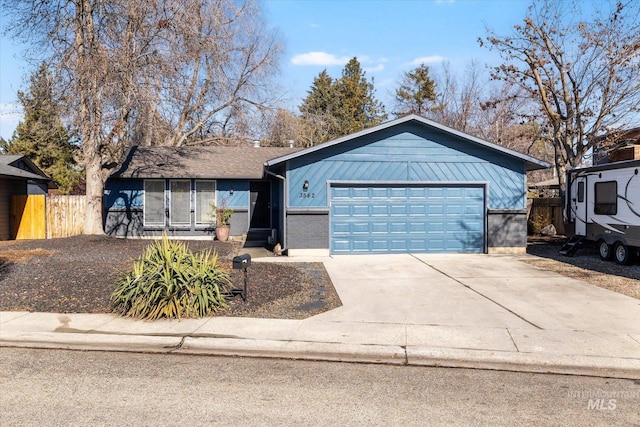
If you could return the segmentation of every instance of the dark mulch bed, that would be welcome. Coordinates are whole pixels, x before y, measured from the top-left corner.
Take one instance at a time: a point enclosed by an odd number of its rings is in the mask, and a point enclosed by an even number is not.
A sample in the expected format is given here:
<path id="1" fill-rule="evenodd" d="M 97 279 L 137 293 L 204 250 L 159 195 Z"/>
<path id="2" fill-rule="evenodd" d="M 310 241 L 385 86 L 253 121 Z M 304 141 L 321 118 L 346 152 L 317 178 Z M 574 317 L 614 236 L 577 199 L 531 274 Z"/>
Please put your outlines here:
<path id="1" fill-rule="evenodd" d="M 101 236 L 76 236 L 71 238 L 0 242 L 0 311 L 31 311 L 73 313 L 105 313 L 111 311 L 109 297 L 119 274 L 127 273 L 132 268 L 133 260 L 139 257 L 150 242 L 146 240 L 127 240 Z M 229 299 L 229 308 L 215 314 L 222 316 L 231 316 L 296 319 L 308 317 L 337 307 L 341 304 L 328 276 L 321 263 L 267 263 L 253 262 L 248 271 L 248 297 L 246 303 L 238 296 Z M 206 241 L 186 241 L 192 251 L 211 249 L 218 251 L 220 264 L 230 272 L 235 287 L 242 288 L 244 279 L 242 271 L 231 269 L 231 260 L 241 248 L 238 242 Z"/>

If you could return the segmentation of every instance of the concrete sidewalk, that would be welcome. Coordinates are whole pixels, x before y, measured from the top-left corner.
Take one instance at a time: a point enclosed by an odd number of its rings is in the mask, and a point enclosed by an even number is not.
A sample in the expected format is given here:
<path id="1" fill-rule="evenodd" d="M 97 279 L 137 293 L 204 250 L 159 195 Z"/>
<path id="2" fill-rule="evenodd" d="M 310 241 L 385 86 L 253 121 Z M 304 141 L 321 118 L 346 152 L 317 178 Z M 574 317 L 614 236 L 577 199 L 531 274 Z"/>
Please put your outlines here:
<path id="1" fill-rule="evenodd" d="M 383 264 L 375 256 L 327 258 L 323 261 L 343 302 L 343 307 L 303 320 L 287 320 L 219 317 L 173 321 L 138 321 L 107 314 L 73 314 L 0 312 L 0 346 L 241 356 L 510 370 L 640 379 L 640 316 L 640 301 L 597 288 L 528 266 L 516 258 L 483 255 L 452 259 L 446 256 L 386 256 Z M 286 257 L 268 261 L 286 261 Z"/>

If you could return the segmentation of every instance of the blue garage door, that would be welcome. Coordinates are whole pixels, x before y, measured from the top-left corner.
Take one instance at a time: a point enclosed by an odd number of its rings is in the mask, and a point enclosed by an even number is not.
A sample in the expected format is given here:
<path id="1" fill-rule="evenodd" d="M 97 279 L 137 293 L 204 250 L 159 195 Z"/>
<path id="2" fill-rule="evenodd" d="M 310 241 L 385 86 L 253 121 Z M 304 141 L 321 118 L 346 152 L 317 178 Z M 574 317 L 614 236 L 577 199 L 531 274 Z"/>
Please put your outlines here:
<path id="1" fill-rule="evenodd" d="M 331 188 L 330 248 L 332 253 L 397 253 L 420 252 L 442 253 L 455 252 L 484 252 L 485 243 L 485 215 L 484 186 L 436 185 L 425 186 L 389 185 L 334 185 Z"/>

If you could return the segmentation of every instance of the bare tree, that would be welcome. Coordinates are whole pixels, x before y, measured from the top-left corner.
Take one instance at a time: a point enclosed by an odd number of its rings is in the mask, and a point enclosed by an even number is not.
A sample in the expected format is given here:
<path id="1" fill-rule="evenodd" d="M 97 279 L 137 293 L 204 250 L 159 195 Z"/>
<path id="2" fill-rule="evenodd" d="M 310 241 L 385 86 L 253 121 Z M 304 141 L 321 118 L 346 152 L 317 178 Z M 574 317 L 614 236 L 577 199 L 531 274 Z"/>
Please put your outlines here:
<path id="1" fill-rule="evenodd" d="M 482 78 L 482 73 L 479 61 L 473 60 L 466 67 L 464 74 L 460 79 L 452 70 L 449 62 L 443 63 L 441 69 L 434 72 L 435 87 L 437 94 L 434 108 L 428 113 L 429 117 L 440 123 L 458 130 L 472 134 L 478 134 L 478 116 L 485 83 Z"/>
<path id="2" fill-rule="evenodd" d="M 273 96 L 273 83 L 270 77 L 276 73 L 282 47 L 277 34 L 267 29 L 262 20 L 258 4 L 253 2 L 186 0 L 179 0 L 180 7 L 172 17 L 170 38 L 163 52 L 165 62 L 160 73 L 162 80 L 160 96 L 165 109 L 162 113 L 174 129 L 169 145 L 182 145 L 210 135 L 245 136 L 249 128 L 251 116 L 259 109 L 269 104 Z"/>
<path id="3" fill-rule="evenodd" d="M 12 14 L 13 22 L 10 33 L 27 41 L 36 42 L 49 57 L 48 61 L 58 72 L 60 90 L 64 90 L 70 113 L 80 132 L 83 159 L 87 176 L 87 204 L 85 234 L 102 234 L 102 199 L 105 182 L 126 146 L 133 140 L 176 145 L 191 143 L 199 137 L 240 130 L 248 108 L 260 108 L 269 94 L 271 76 L 276 70 L 281 51 L 278 35 L 264 25 L 258 3 L 249 0 L 0 0 L 4 10 Z M 159 124 L 162 128 L 156 132 L 146 121 Z M 166 141 L 152 141 L 164 137 Z"/>
<path id="4" fill-rule="evenodd" d="M 616 128 L 629 126 L 640 100 L 640 81 L 638 77 L 640 54 L 640 17 L 638 3 L 634 1 L 594 3 L 593 17 L 582 16 L 589 8 L 576 1 L 545 0 L 533 2 L 522 25 L 515 25 L 512 35 L 500 36 L 491 31 L 484 42 L 501 54 L 505 63 L 494 70 L 493 77 L 504 80 L 520 87 L 536 102 L 538 115 L 543 130 L 554 149 L 558 177 L 563 176 L 567 167 L 580 165 L 587 153 L 593 148 L 597 136 Z"/>

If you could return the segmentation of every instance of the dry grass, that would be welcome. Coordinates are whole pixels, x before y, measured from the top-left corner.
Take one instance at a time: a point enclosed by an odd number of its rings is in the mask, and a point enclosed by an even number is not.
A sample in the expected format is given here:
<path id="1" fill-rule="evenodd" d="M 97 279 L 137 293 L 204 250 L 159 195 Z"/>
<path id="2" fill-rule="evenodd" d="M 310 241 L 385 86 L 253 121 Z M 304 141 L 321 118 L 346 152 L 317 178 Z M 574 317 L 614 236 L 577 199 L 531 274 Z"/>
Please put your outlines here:
<path id="1" fill-rule="evenodd" d="M 578 251 L 574 257 L 567 257 L 557 253 L 565 239 L 560 238 L 538 238 L 530 240 L 527 252 L 534 257 L 524 257 L 523 261 L 543 269 L 556 272 L 565 276 L 575 279 L 634 298 L 640 299 L 640 265 L 638 259 L 631 265 L 619 265 L 612 261 L 605 261 L 601 260 L 595 247 L 588 245 Z"/>
<path id="2" fill-rule="evenodd" d="M 0 262 L 23 262 L 31 258 L 36 257 L 48 257 L 53 255 L 57 252 L 52 250 L 38 249 L 33 249 L 21 250 L 11 249 L 7 249 L 0 252 Z"/>

